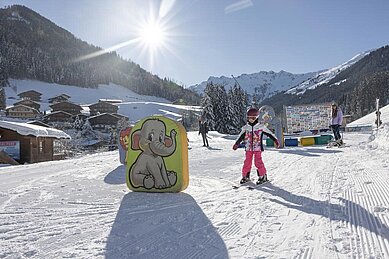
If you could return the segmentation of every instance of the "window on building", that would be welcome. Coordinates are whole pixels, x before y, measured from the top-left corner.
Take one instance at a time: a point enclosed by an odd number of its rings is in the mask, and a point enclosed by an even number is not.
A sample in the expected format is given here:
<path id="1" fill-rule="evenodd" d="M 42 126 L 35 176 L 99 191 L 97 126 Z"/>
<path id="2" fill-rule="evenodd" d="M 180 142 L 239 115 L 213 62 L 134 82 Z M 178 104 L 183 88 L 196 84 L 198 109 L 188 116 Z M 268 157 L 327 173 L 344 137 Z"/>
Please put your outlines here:
<path id="1" fill-rule="evenodd" d="M 53 145 L 53 153 L 54 155 L 65 154 L 66 148 L 65 141 L 59 140 L 54 140 Z"/>

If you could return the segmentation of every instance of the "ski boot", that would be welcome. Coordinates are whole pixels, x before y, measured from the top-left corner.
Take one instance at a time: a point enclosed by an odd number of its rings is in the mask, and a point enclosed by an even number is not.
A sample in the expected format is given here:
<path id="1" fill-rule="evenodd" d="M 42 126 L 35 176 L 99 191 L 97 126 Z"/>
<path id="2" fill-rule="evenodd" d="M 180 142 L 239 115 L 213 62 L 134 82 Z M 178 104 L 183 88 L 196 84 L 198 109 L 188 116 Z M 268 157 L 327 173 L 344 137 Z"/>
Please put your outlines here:
<path id="1" fill-rule="evenodd" d="M 250 178 L 250 173 L 248 173 L 247 176 L 243 176 L 241 180 L 240 179 L 240 184 L 243 184 L 247 182 L 251 181 Z"/>
<path id="2" fill-rule="evenodd" d="M 259 185 L 268 181 L 267 176 L 267 174 L 266 174 L 262 176 L 259 176 L 258 180 L 257 180 L 256 184 Z"/>
<path id="3" fill-rule="evenodd" d="M 342 147 L 344 144 L 342 139 L 338 139 L 336 142 L 336 146 L 338 147 Z"/>

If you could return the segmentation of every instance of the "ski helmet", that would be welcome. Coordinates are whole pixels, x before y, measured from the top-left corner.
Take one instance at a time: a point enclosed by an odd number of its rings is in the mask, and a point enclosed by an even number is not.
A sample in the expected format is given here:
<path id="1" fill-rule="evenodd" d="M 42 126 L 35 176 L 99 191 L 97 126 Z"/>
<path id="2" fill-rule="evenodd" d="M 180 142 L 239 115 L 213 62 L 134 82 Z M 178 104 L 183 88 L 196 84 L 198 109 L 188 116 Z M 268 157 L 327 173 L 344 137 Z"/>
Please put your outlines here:
<path id="1" fill-rule="evenodd" d="M 259 114 L 259 113 L 258 109 L 254 108 L 251 108 L 247 110 L 247 117 L 255 117 L 257 118 Z"/>

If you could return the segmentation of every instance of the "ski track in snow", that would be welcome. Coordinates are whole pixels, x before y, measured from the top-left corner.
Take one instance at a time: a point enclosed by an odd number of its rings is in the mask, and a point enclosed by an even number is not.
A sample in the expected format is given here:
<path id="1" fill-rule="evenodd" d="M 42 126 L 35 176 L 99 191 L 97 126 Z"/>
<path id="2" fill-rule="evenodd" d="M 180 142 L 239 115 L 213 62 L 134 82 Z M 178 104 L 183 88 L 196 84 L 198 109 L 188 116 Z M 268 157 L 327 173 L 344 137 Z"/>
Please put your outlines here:
<path id="1" fill-rule="evenodd" d="M 359 134 L 345 134 L 345 141 L 351 146 L 341 149 L 327 149 L 323 146 L 291 147 L 280 149 L 268 148 L 262 155 L 271 181 L 252 190 L 245 188 L 233 189 L 231 185 L 239 183 L 244 155 L 243 149 L 232 151 L 233 137 L 211 133 L 210 148 L 201 147 L 201 140 L 196 132 L 189 132 L 190 148 L 189 155 L 190 185 L 183 193 L 173 194 L 139 193 L 128 191 L 125 182 L 125 167 L 119 164 L 117 152 L 100 153 L 81 158 L 36 164 L 0 168 L 0 258 L 330 258 L 389 258 L 389 160 L 387 154 L 363 148 L 359 143 L 369 135 Z M 252 169 L 252 177 L 254 182 L 257 177 Z"/>

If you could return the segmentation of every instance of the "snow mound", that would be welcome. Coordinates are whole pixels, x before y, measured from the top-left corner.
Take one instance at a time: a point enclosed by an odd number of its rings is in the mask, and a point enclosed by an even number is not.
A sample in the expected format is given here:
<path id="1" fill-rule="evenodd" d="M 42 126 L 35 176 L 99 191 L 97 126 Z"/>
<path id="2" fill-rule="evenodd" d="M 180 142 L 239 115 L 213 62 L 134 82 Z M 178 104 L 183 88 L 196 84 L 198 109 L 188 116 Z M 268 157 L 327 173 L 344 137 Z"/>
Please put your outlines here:
<path id="1" fill-rule="evenodd" d="M 368 142 L 367 147 L 373 150 L 377 150 L 389 151 L 389 147 L 387 143 L 389 143 L 389 123 L 382 125 L 378 130 L 377 130 L 373 132 L 373 134 L 369 137 L 369 141 Z"/>

